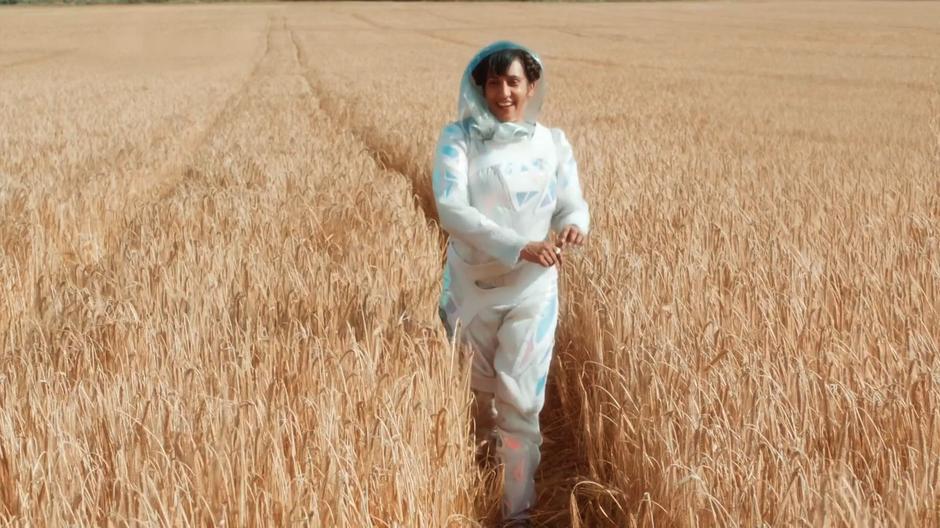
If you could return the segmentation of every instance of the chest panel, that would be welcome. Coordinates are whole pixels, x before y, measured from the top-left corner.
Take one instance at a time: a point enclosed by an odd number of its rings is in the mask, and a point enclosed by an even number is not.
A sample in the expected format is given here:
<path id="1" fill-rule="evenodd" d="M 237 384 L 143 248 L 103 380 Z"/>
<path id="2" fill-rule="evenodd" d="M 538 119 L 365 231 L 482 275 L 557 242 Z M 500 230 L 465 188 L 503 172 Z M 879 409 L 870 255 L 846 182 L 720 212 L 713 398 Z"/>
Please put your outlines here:
<path id="1" fill-rule="evenodd" d="M 542 209 L 555 208 L 557 183 L 556 158 L 550 134 L 536 134 L 532 141 L 506 145 L 483 146 L 471 160 L 469 184 L 469 196 L 472 205 L 491 218 L 503 212 L 514 213 L 538 212 Z"/>
<path id="2" fill-rule="evenodd" d="M 527 161 L 505 161 L 481 169 L 477 171 L 475 197 L 482 209 L 486 210 L 501 207 L 517 212 L 537 209 L 548 205 L 554 200 L 556 183 L 555 173 L 549 170 L 544 160 L 538 159 Z"/>

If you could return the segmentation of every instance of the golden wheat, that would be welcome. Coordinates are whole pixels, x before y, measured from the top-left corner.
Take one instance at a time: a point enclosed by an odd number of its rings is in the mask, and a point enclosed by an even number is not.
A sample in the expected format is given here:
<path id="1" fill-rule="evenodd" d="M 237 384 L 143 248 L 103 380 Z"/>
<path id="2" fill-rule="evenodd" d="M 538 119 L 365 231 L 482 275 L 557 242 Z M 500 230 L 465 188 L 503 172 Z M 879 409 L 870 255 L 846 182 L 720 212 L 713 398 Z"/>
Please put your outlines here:
<path id="1" fill-rule="evenodd" d="M 500 490 L 474 464 L 467 425 L 467 369 L 434 320 L 444 236 L 437 228 L 428 172 L 436 135 L 453 114 L 459 75 L 475 49 L 497 38 L 517 39 L 542 53 L 550 75 L 544 123 L 565 129 L 576 149 L 595 226 L 589 245 L 564 265 L 562 320 L 544 420 L 545 440 L 537 521 L 549 526 L 927 526 L 940 524 L 940 188 L 940 7 L 924 4 L 701 4 L 626 5 L 362 4 L 4 8 L 0 22 L 0 517 L 9 525 L 99 524 L 385 526 L 476 526 L 491 523 Z"/>

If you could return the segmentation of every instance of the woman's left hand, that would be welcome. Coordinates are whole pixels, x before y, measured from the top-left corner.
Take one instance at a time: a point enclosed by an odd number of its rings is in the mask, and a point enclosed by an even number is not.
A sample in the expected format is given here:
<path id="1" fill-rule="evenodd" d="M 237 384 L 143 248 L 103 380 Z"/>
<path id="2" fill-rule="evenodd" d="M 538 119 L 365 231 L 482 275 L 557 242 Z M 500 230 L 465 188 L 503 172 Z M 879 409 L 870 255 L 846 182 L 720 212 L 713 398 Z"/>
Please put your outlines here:
<path id="1" fill-rule="evenodd" d="M 585 236 L 580 231 L 578 227 L 574 225 L 567 225 L 561 232 L 557 240 L 557 246 L 562 247 L 568 245 L 581 246 L 584 242 Z"/>

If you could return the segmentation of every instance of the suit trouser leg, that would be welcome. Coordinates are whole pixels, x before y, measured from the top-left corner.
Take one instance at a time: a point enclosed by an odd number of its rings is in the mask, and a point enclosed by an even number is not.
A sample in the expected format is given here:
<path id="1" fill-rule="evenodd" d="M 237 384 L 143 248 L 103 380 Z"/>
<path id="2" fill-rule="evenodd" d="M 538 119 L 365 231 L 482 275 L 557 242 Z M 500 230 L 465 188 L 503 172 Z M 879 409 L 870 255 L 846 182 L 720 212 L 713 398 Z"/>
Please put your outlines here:
<path id="1" fill-rule="evenodd" d="M 548 295 L 525 299 L 507 314 L 498 332 L 498 347 L 494 362 L 498 383 L 495 393 L 496 427 L 500 440 L 497 453 L 504 466 L 504 480 L 503 519 L 525 518 L 535 505 L 536 497 L 534 477 L 541 459 L 540 448 L 542 443 L 539 416 L 544 404 L 546 383 L 553 349 L 555 328 L 557 323 L 557 294 L 550 291 Z"/>
<path id="2" fill-rule="evenodd" d="M 539 415 L 544 403 L 544 393 L 552 352 L 557 321 L 557 290 L 553 289 L 540 295 L 527 297 L 514 305 L 487 307 L 479 311 L 471 322 L 462 331 L 461 341 L 473 348 L 472 383 L 475 395 L 474 417 L 478 444 L 494 431 L 499 440 L 497 453 L 504 468 L 504 493 L 502 509 L 504 519 L 525 518 L 535 503 L 534 475 L 540 461 L 540 448 L 542 441 L 539 424 Z"/>

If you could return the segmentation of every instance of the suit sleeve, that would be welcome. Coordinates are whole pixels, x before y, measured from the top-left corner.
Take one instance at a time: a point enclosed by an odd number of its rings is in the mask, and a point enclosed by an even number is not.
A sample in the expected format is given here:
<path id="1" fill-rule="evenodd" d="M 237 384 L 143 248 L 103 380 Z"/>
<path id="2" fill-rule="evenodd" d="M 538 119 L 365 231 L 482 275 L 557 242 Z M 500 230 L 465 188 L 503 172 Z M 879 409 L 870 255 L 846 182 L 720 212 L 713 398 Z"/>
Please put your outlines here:
<path id="1" fill-rule="evenodd" d="M 512 267 L 518 262 L 520 252 L 528 241 L 512 229 L 498 225 L 469 203 L 467 142 L 463 131 L 456 123 L 443 128 L 436 150 L 432 182 L 437 209 L 441 226 L 450 236 L 460 240 L 493 257 L 508 267 Z"/>
<path id="2" fill-rule="evenodd" d="M 572 148 L 564 133 L 558 129 L 553 129 L 552 134 L 557 154 L 557 193 L 558 199 L 555 212 L 552 217 L 552 228 L 556 231 L 560 231 L 569 225 L 575 225 L 582 233 L 587 234 L 590 227 L 589 207 L 583 196 L 579 178 L 577 165 Z"/>

